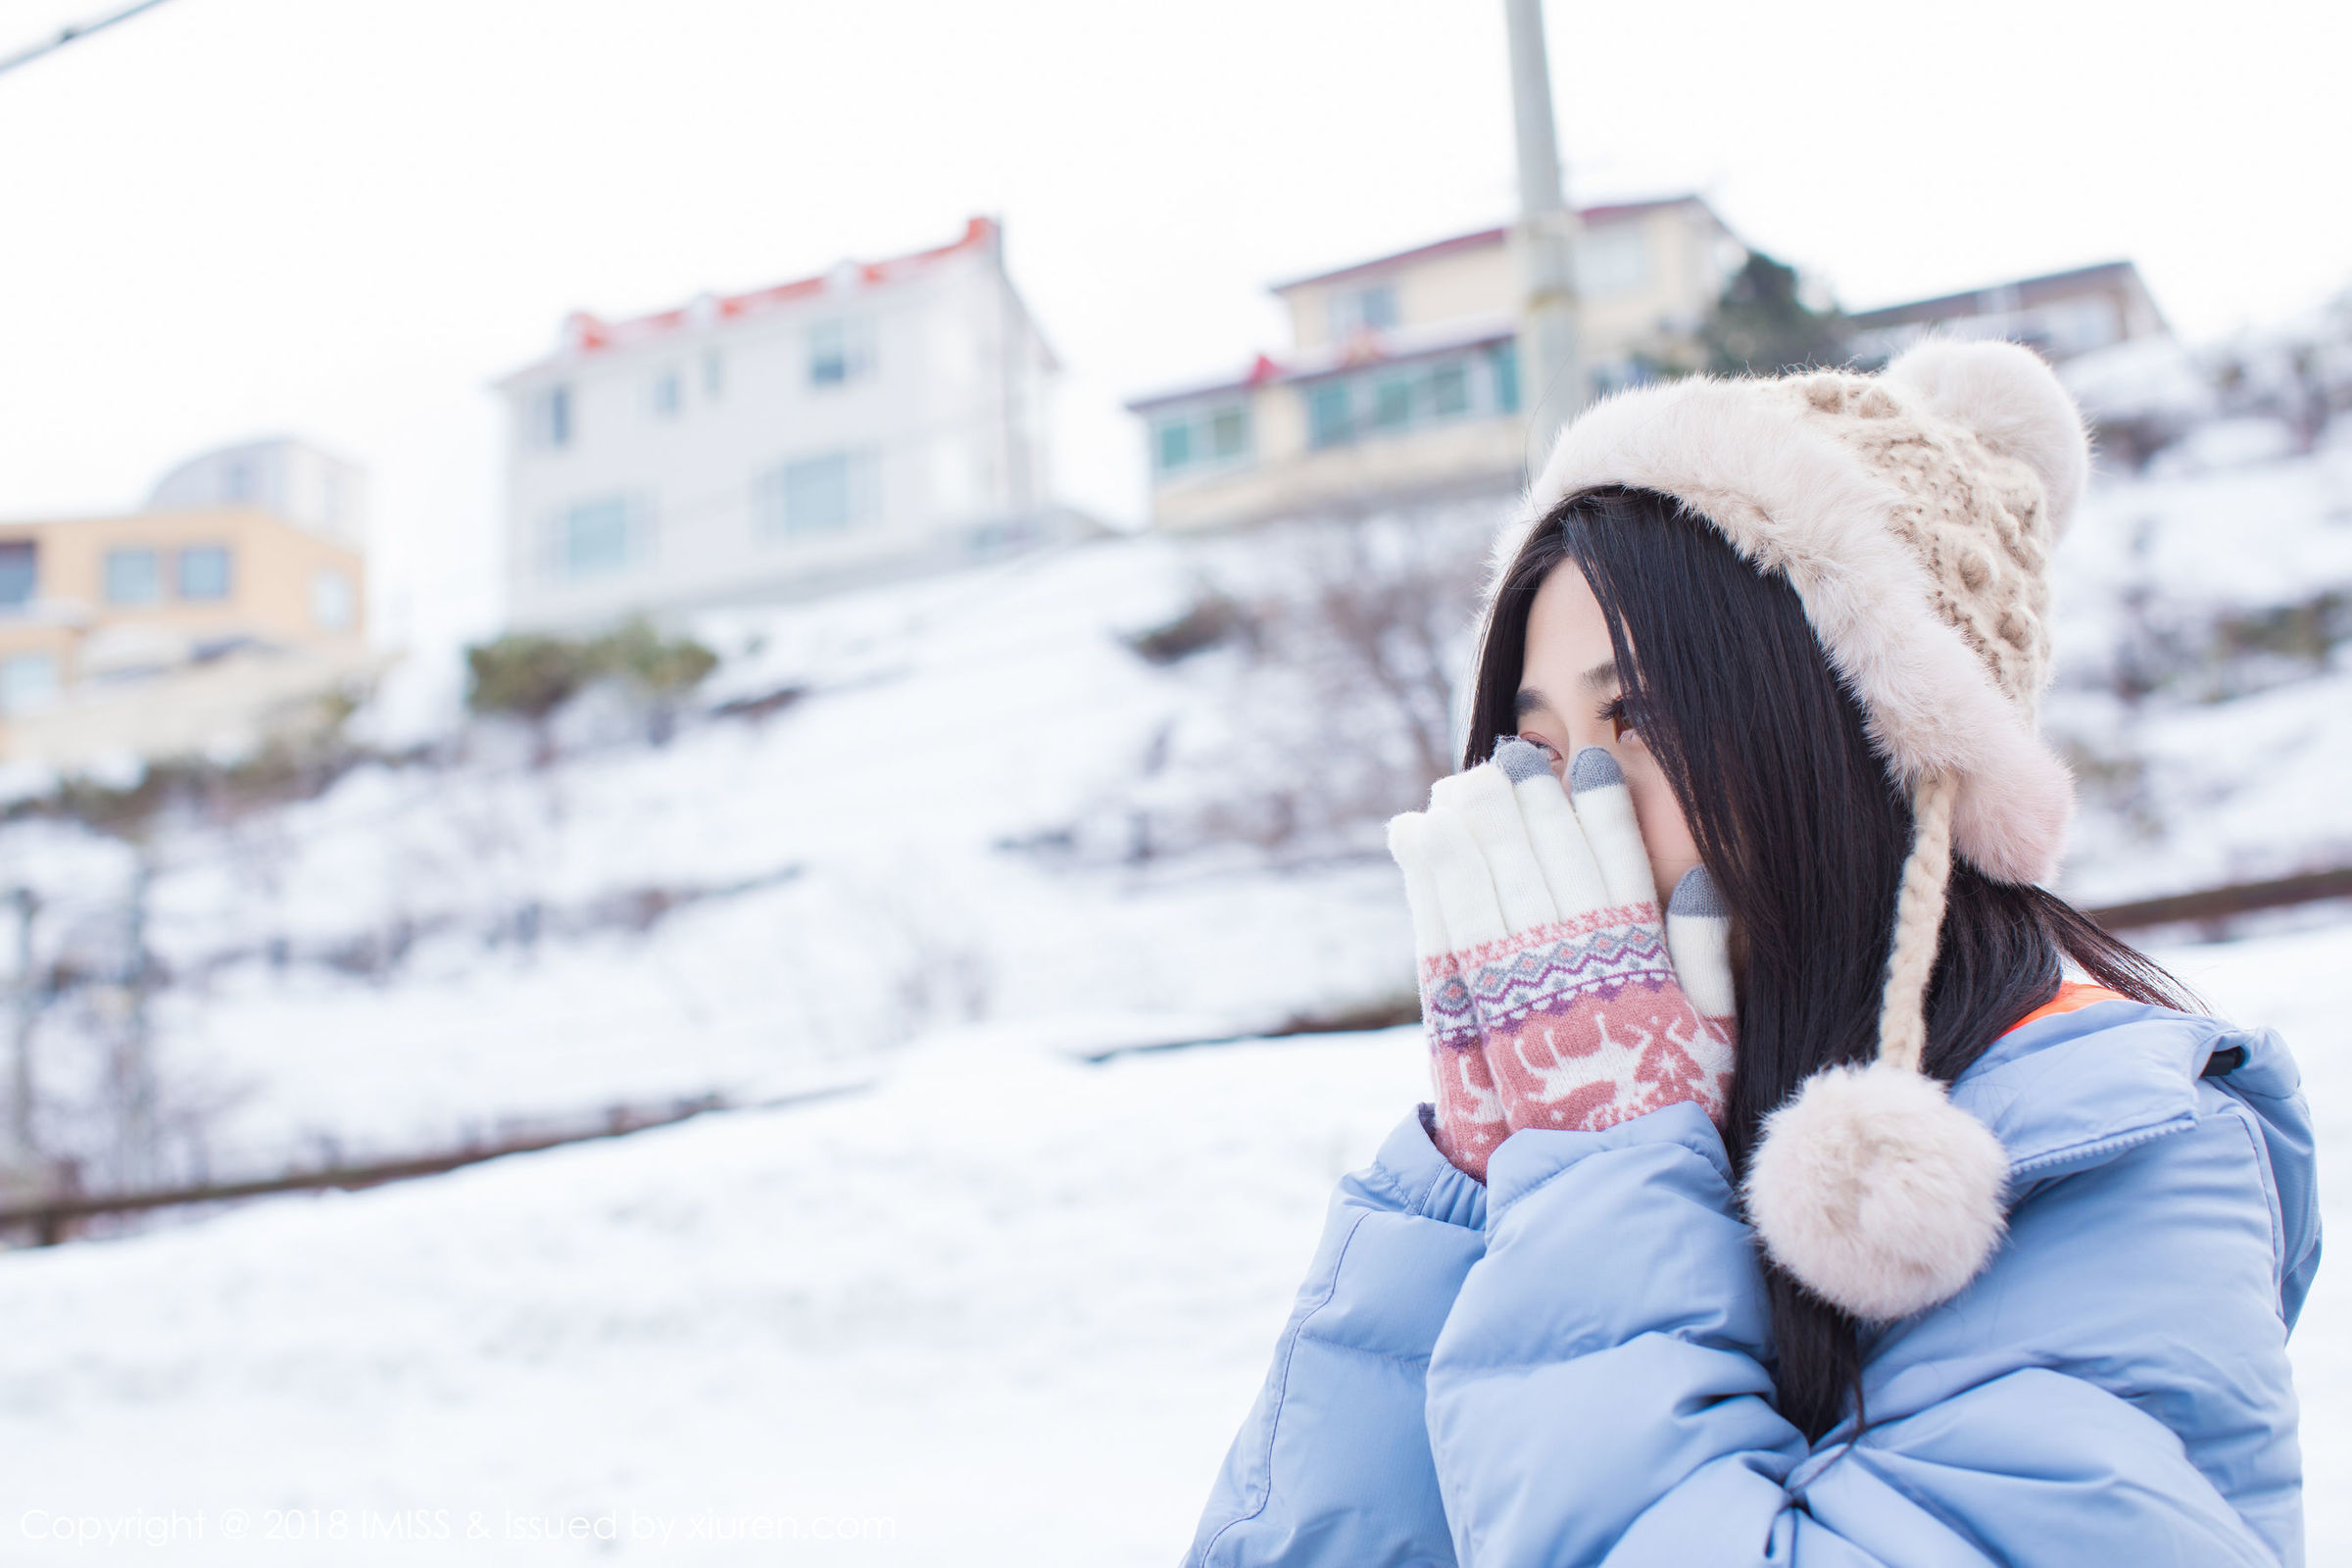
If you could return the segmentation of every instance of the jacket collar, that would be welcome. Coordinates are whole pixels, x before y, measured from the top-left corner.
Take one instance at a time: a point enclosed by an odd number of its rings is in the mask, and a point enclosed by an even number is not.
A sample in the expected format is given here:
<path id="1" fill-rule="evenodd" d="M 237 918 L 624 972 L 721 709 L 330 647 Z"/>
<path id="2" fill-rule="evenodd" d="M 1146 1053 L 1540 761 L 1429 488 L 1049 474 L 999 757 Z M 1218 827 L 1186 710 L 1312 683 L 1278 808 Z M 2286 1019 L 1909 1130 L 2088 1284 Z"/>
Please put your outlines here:
<path id="1" fill-rule="evenodd" d="M 1951 1087 L 1951 1100 L 1988 1125 L 2008 1151 L 2016 1178 L 2036 1178 L 2096 1163 L 2141 1142 L 2193 1126 L 2199 1107 L 2198 1079 L 2216 1051 L 2231 1045 L 2248 1048 L 2247 1061 L 2236 1071 L 2271 1077 L 2283 1065 L 2291 1089 L 2292 1063 L 2256 1059 L 2260 1054 L 2285 1052 L 2267 1034 L 2242 1034 L 2216 1020 L 2118 999 L 2034 1020 L 2002 1036 Z"/>

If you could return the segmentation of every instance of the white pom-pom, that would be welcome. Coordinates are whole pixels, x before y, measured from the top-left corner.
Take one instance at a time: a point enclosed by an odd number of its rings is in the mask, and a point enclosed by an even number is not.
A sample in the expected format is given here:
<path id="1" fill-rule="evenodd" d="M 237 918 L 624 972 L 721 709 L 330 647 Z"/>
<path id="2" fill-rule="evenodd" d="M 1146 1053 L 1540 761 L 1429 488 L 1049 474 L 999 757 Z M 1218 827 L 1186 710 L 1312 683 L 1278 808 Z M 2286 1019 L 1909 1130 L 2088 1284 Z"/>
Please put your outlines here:
<path id="1" fill-rule="evenodd" d="M 1744 1183 L 1748 1214 L 1774 1259 L 1821 1298 L 1869 1322 L 1885 1322 L 1910 1315 L 1956 1295 L 1987 1262 L 2002 1238 L 2009 1161 L 2000 1142 L 1983 1122 L 1949 1102 L 1941 1082 L 1909 1070 L 1877 1064 L 1828 1069 L 1810 1078 L 1791 1101 L 1768 1117 Z"/>
<path id="2" fill-rule="evenodd" d="M 1902 354 L 1887 368 L 1886 376 L 1919 392 L 1936 413 L 1973 430 L 1990 449 L 2025 462 L 2041 479 L 2054 528 L 2063 529 L 2082 492 L 2089 470 L 2089 447 L 2079 409 L 2050 367 L 2031 350 L 2008 342 L 1931 339 Z"/>

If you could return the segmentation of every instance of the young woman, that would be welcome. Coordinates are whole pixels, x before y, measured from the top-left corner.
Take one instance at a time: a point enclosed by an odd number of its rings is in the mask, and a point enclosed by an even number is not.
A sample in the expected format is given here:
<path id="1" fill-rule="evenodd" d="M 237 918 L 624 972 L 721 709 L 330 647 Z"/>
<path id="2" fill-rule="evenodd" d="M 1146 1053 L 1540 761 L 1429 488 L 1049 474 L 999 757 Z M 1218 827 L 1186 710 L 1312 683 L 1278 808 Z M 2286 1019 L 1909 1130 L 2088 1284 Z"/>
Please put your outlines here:
<path id="1" fill-rule="evenodd" d="M 1225 1462 L 1188 1562 L 1222 1564 L 2292 1564 L 2301 1562 L 2300 1462 L 2285 1344 L 2319 1256 L 2310 1123 L 2280 1041 L 2201 1015 L 2164 973 L 2046 891 L 2072 802 L 2067 774 L 2034 728 L 2048 659 L 2044 564 L 2088 467 L 2079 416 L 2038 360 L 2006 344 L 1930 344 L 1872 375 L 1685 381 L 1613 398 L 1572 426 L 1501 543 L 1482 633 L 1464 769 L 1391 830 L 1413 914 L 1436 1094 L 1342 1188 L 1262 1394 Z"/>

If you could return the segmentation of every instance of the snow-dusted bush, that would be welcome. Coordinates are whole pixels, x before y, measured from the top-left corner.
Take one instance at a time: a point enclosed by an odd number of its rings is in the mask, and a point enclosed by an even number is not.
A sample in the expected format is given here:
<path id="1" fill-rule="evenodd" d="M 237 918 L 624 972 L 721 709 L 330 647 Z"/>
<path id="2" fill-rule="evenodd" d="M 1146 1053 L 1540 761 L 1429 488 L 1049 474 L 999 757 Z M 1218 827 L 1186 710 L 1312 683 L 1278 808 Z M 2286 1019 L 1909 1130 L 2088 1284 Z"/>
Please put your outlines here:
<path id="1" fill-rule="evenodd" d="M 1094 858 L 1142 862 L 1236 846 L 1282 860 L 1379 853 L 1381 822 L 1421 803 L 1431 782 L 1454 766 L 1453 704 L 1465 681 L 1472 619 L 1491 528 L 1501 501 L 1489 500 L 1279 524 L 1197 545 L 1198 592 L 1181 613 L 1123 639 L 1139 659 L 1175 666 L 1200 700 L 1157 734 L 1139 760 L 1136 778 L 1104 800 L 1062 841 Z"/>

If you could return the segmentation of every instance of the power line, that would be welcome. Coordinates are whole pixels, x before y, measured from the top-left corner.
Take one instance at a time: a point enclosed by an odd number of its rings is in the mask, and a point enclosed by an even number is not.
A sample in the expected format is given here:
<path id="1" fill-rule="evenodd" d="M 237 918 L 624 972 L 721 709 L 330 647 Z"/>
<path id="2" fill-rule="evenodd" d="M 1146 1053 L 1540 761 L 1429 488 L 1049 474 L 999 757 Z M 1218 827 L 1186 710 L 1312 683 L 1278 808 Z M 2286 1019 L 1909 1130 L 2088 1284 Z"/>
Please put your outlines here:
<path id="1" fill-rule="evenodd" d="M 139 0 L 139 2 L 92 22 L 64 24 L 53 37 L 0 60 L 0 74 L 5 74 L 58 50 L 79 39 L 105 29 L 163 4 L 166 0 Z"/>

